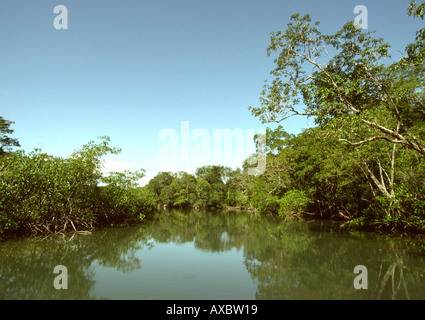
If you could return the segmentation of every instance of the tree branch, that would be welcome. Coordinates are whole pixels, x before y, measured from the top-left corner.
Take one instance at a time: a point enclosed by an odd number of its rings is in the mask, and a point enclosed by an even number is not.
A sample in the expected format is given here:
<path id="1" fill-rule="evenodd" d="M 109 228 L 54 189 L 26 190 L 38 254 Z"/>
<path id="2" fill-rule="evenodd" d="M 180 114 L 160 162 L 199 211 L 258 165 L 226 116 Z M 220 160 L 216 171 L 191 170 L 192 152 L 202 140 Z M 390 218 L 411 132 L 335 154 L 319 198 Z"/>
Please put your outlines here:
<path id="1" fill-rule="evenodd" d="M 376 136 L 357 142 L 353 142 L 346 139 L 339 139 L 339 141 L 348 143 L 349 144 L 353 146 L 360 146 L 366 143 L 379 140 L 385 140 L 392 143 L 397 144 L 407 144 L 405 140 L 392 140 L 389 138 L 385 136 Z"/>

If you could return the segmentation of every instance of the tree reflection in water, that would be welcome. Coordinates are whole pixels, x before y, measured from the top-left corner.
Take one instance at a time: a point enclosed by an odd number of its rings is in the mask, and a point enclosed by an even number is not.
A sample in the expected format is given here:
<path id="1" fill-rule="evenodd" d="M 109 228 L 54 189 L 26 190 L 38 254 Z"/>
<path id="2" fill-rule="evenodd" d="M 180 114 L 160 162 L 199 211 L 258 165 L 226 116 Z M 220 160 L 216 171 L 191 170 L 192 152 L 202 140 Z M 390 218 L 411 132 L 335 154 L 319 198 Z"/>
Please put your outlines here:
<path id="1" fill-rule="evenodd" d="M 312 221 L 288 218 L 284 220 L 274 216 L 257 215 L 253 213 L 241 212 L 164 210 L 147 221 L 134 227 L 101 229 L 87 236 L 79 235 L 65 237 L 55 236 L 45 239 L 18 239 L 0 243 L 0 299 L 97 299 L 93 291 L 97 266 L 108 267 L 124 273 L 130 273 L 143 268 L 142 253 L 145 248 L 155 250 L 155 244 L 178 244 L 193 243 L 194 249 L 213 254 L 218 254 L 236 249 L 242 253 L 241 261 L 253 280 L 258 284 L 255 295 L 257 299 L 425 299 L 424 262 L 425 244 L 423 240 L 363 233 L 351 234 L 340 230 L 338 223 L 327 221 Z M 52 284 L 54 277 L 53 270 L 58 263 L 67 266 L 72 290 L 55 290 Z M 367 290 L 356 290 L 352 284 L 356 275 L 352 272 L 356 265 L 365 265 L 368 269 L 368 279 L 369 285 Z M 187 269 L 198 267 L 194 265 L 187 265 Z"/>

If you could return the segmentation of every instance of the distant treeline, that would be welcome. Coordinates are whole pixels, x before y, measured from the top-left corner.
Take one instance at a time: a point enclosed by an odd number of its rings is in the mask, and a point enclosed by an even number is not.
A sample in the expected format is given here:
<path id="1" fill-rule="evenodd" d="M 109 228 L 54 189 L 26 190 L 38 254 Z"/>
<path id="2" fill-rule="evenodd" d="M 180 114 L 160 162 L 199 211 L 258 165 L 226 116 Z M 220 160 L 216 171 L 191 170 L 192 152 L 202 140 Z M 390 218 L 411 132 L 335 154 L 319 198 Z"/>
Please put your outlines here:
<path id="1" fill-rule="evenodd" d="M 384 229 L 391 229 L 420 232 L 425 231 L 425 160 L 408 148 L 395 148 L 396 166 L 393 162 L 394 147 L 382 140 L 360 148 L 339 142 L 339 135 L 328 127 L 318 127 L 305 130 L 300 135 L 288 135 L 280 125 L 276 130 L 267 129 L 267 147 L 266 170 L 256 175 L 248 175 L 248 161 L 245 162 L 242 169 L 233 170 L 220 166 L 205 166 L 197 169 L 195 174 L 162 172 L 150 180 L 146 187 L 153 193 L 159 206 L 186 208 L 225 207 L 254 208 L 257 212 L 276 214 L 281 216 L 297 214 L 318 218 L 347 220 L 352 227 L 361 226 Z"/>

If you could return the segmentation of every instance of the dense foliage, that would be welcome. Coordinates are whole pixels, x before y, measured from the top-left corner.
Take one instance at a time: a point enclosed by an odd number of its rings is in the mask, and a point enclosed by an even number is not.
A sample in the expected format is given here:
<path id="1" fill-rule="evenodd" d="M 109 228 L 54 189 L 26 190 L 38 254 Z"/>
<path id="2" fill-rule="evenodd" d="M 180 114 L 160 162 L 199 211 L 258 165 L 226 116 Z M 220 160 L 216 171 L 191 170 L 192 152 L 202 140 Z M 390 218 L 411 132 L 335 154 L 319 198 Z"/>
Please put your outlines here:
<path id="1" fill-rule="evenodd" d="M 152 211 L 156 205 L 153 195 L 145 189 L 137 185 L 137 180 L 143 176 L 143 170 L 136 172 L 112 173 L 106 177 L 102 175 L 102 156 L 111 153 L 117 153 L 121 150 L 109 147 L 109 138 L 103 137 L 100 143 L 91 142 L 65 159 L 48 155 L 37 149 L 28 154 L 21 150 L 14 152 L 9 152 L 0 156 L 0 236 L 13 232 L 61 232 L 91 228 L 97 225 L 121 222 L 129 218 L 143 218 L 144 214 Z"/>
<path id="2" fill-rule="evenodd" d="M 260 118 L 263 123 L 280 122 L 294 116 L 305 116 L 313 118 L 317 126 L 304 131 L 296 137 L 289 137 L 282 134 L 283 129 L 280 125 L 273 133 L 273 143 L 278 132 L 286 141 L 277 152 L 270 153 L 267 159 L 268 175 L 256 179 L 266 193 L 266 199 L 261 200 L 270 208 L 281 213 L 302 209 L 328 216 L 338 216 L 352 220 L 353 224 L 371 224 L 405 228 L 425 229 L 425 96 L 425 27 L 416 33 L 416 41 L 406 47 L 406 54 L 397 61 L 390 59 L 391 46 L 380 39 L 374 38 L 373 33 L 356 28 L 353 22 L 349 22 L 333 35 L 322 34 L 318 28 L 320 22 L 312 23 L 309 15 L 294 14 L 285 32 L 272 33 L 268 54 L 278 54 L 274 61 L 276 66 L 271 72 L 273 80 L 265 85 L 260 99 L 261 107 L 250 107 L 252 114 Z M 423 19 L 425 4 L 410 3 L 408 14 Z M 284 174 L 286 178 L 283 184 L 269 178 Z"/>
<path id="3" fill-rule="evenodd" d="M 241 170 L 207 166 L 199 169 L 195 175 L 184 173 L 161 173 L 150 182 L 150 188 L 155 191 L 158 201 L 168 206 L 217 206 L 221 205 L 251 207 L 261 212 L 269 212 L 283 215 L 302 212 L 329 218 L 339 218 L 350 220 L 351 225 L 363 225 L 404 229 L 425 230 L 425 28 L 417 31 L 415 42 L 406 47 L 406 54 L 398 60 L 391 60 L 391 46 L 369 32 L 357 28 L 351 20 L 333 35 L 324 35 L 318 30 L 320 22 L 312 23 L 309 15 L 294 14 L 285 32 L 272 33 L 268 54 L 277 53 L 272 83 L 266 83 L 260 99 L 261 107 L 250 107 L 251 113 L 265 123 L 279 123 L 293 116 L 307 116 L 314 119 L 316 126 L 296 135 L 287 134 L 282 125 L 266 130 L 266 169 L 263 174 L 249 175 L 247 161 Z M 412 2 L 407 10 L 409 15 L 423 19 L 425 5 Z M 259 153 L 259 137 L 255 136 Z"/>
<path id="4" fill-rule="evenodd" d="M 147 188 L 154 193 L 159 204 L 163 206 L 185 208 L 195 207 L 200 208 L 208 208 L 228 206 L 240 206 L 244 207 L 248 205 L 247 197 L 240 188 L 240 184 L 238 180 L 241 174 L 241 170 L 232 171 L 229 167 L 207 165 L 196 170 L 195 174 L 191 174 L 184 172 L 170 173 L 172 172 L 161 172 L 149 181 Z"/>
<path id="5" fill-rule="evenodd" d="M 102 157 L 109 153 L 118 153 L 118 149 L 110 147 L 107 136 L 98 144 L 91 142 L 65 159 L 47 155 L 38 150 L 27 154 L 23 151 L 12 152 L 10 147 L 19 146 L 18 140 L 8 137 L 13 131 L 9 127 L 13 122 L 0 118 L 0 235 L 13 231 L 43 231 L 56 232 L 91 227 L 98 224 L 112 223 L 134 217 L 142 219 L 157 206 L 188 208 L 234 207 L 253 208 L 260 212 L 276 213 L 282 216 L 295 213 L 304 213 L 329 218 L 342 218 L 350 221 L 350 225 L 371 225 L 402 229 L 425 230 L 425 28 L 417 31 L 415 41 L 406 47 L 406 54 L 396 61 L 390 56 L 391 46 L 349 22 L 333 35 L 322 34 L 318 28 L 320 23 L 312 23 L 309 15 L 294 14 L 285 32 L 272 33 L 268 54 L 277 54 L 272 82 L 265 85 L 260 101 L 261 107 L 250 107 L 251 113 L 265 123 L 279 123 L 293 116 L 307 116 L 313 118 L 316 126 L 296 135 L 288 134 L 282 125 L 266 129 L 266 146 L 260 145 L 260 136 L 255 136 L 257 155 L 265 153 L 266 167 L 265 172 L 250 171 L 248 158 L 240 169 L 234 170 L 226 167 L 209 165 L 198 168 L 194 174 L 183 172 L 161 172 L 144 187 L 140 187 L 137 182 L 145 171 L 113 173 L 105 177 L 101 173 Z M 407 14 L 423 19 L 425 15 L 425 3 L 411 2 Z"/>

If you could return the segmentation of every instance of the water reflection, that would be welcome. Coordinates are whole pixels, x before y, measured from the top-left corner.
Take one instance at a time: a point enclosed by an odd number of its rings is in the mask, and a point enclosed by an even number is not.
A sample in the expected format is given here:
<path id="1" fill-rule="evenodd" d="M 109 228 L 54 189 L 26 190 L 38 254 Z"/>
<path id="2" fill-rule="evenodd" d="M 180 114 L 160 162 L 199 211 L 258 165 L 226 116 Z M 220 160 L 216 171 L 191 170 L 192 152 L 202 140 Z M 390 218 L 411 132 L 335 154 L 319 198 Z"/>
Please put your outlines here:
<path id="1" fill-rule="evenodd" d="M 143 224 L 128 228 L 114 228 L 99 230 L 89 235 L 76 235 L 72 237 L 51 237 L 47 239 L 18 239 L 0 243 L 0 299 L 93 299 L 106 298 L 147 299 L 153 297 L 163 299 L 364 299 L 425 299 L 425 242 L 421 240 L 362 233 L 351 234 L 340 231 L 338 224 L 327 221 L 309 221 L 293 219 L 282 220 L 276 217 L 260 216 L 251 213 L 211 211 L 184 211 L 174 210 L 162 212 Z M 53 287 L 54 267 L 60 264 L 67 266 L 69 273 L 69 290 L 57 290 Z M 365 265 L 368 270 L 368 290 L 356 290 L 353 286 L 354 275 L 353 270 L 356 265 Z"/>

